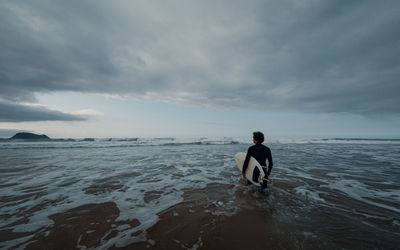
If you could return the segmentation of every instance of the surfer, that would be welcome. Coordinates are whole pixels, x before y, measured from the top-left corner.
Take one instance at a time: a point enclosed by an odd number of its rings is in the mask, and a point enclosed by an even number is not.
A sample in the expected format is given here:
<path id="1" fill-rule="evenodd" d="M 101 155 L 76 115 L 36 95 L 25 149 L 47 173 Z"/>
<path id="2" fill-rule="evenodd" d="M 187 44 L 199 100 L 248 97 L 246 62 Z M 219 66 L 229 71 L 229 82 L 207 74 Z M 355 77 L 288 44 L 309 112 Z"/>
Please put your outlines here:
<path id="1" fill-rule="evenodd" d="M 243 165 L 242 173 L 244 178 L 246 179 L 245 174 L 245 172 L 248 166 L 249 161 L 251 156 L 255 158 L 261 165 L 265 175 L 265 177 L 262 184 L 262 189 L 266 188 L 267 187 L 267 183 L 266 178 L 268 178 L 271 172 L 273 165 L 272 156 L 270 148 L 262 144 L 264 141 L 264 134 L 261 132 L 254 132 L 253 135 L 253 141 L 254 145 L 248 148 L 247 154 Z M 267 167 L 266 160 L 268 160 L 268 170 L 267 172 Z"/>

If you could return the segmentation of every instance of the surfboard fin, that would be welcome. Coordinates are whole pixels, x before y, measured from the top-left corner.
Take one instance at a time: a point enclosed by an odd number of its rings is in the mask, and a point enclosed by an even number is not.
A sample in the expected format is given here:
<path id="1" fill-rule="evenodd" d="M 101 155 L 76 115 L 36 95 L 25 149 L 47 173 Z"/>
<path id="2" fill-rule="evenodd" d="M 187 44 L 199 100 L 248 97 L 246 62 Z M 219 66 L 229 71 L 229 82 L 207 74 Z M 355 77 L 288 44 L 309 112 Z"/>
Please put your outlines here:
<path id="1" fill-rule="evenodd" d="M 263 180 L 267 181 L 267 183 L 272 183 L 272 180 L 267 178 L 263 178 Z"/>

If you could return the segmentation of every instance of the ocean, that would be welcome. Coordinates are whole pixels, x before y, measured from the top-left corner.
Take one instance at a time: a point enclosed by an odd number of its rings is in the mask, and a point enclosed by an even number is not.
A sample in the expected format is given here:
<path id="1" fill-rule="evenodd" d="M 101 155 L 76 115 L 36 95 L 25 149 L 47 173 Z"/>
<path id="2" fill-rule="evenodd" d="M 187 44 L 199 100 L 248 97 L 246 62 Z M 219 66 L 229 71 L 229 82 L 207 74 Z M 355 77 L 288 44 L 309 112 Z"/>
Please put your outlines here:
<path id="1" fill-rule="evenodd" d="M 101 139 L 66 141 L 0 141 L 0 249 L 93 249 L 226 249 L 400 249 L 400 140 L 329 139 L 307 140 L 267 140 L 264 144 L 271 148 L 274 162 L 270 183 L 265 194 L 260 193 L 258 188 L 244 182 L 233 158 L 237 152 L 246 152 L 251 140 L 224 137 L 192 139 L 164 138 Z"/>

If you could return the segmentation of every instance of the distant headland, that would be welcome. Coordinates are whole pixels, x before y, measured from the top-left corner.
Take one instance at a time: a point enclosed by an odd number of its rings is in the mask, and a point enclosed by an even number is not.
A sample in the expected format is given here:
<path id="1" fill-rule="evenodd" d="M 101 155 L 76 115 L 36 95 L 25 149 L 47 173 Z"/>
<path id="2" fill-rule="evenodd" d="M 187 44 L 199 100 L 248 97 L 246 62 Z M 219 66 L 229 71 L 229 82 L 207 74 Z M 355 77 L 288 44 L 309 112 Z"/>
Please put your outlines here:
<path id="1" fill-rule="evenodd" d="M 13 141 L 25 141 L 23 142 L 31 141 L 35 142 L 36 141 L 43 141 L 62 142 L 74 142 L 78 140 L 72 139 L 64 139 L 62 138 L 52 139 L 48 136 L 44 134 L 40 134 L 42 135 L 26 132 L 20 132 L 18 133 L 17 133 L 13 136 L 9 138 L 0 138 L 0 142 Z M 83 139 L 78 141 L 95 141 L 95 139 L 93 138 L 87 138 Z"/>
<path id="2" fill-rule="evenodd" d="M 32 133 L 25 132 L 16 133 L 16 134 L 9 139 L 11 140 L 50 140 L 50 138 L 46 135 L 43 134 L 41 135 L 36 134 Z"/>

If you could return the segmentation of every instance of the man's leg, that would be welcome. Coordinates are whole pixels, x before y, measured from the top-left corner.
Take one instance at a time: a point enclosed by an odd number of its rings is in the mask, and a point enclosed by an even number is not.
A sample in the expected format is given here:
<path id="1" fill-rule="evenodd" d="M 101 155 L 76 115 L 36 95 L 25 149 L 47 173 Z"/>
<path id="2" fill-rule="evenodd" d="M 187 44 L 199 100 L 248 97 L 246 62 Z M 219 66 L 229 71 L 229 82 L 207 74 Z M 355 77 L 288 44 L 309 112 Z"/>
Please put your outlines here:
<path id="1" fill-rule="evenodd" d="M 267 187 L 267 169 L 263 167 L 264 168 L 262 168 L 265 175 L 263 179 L 262 185 L 262 189 L 268 188 Z"/>

